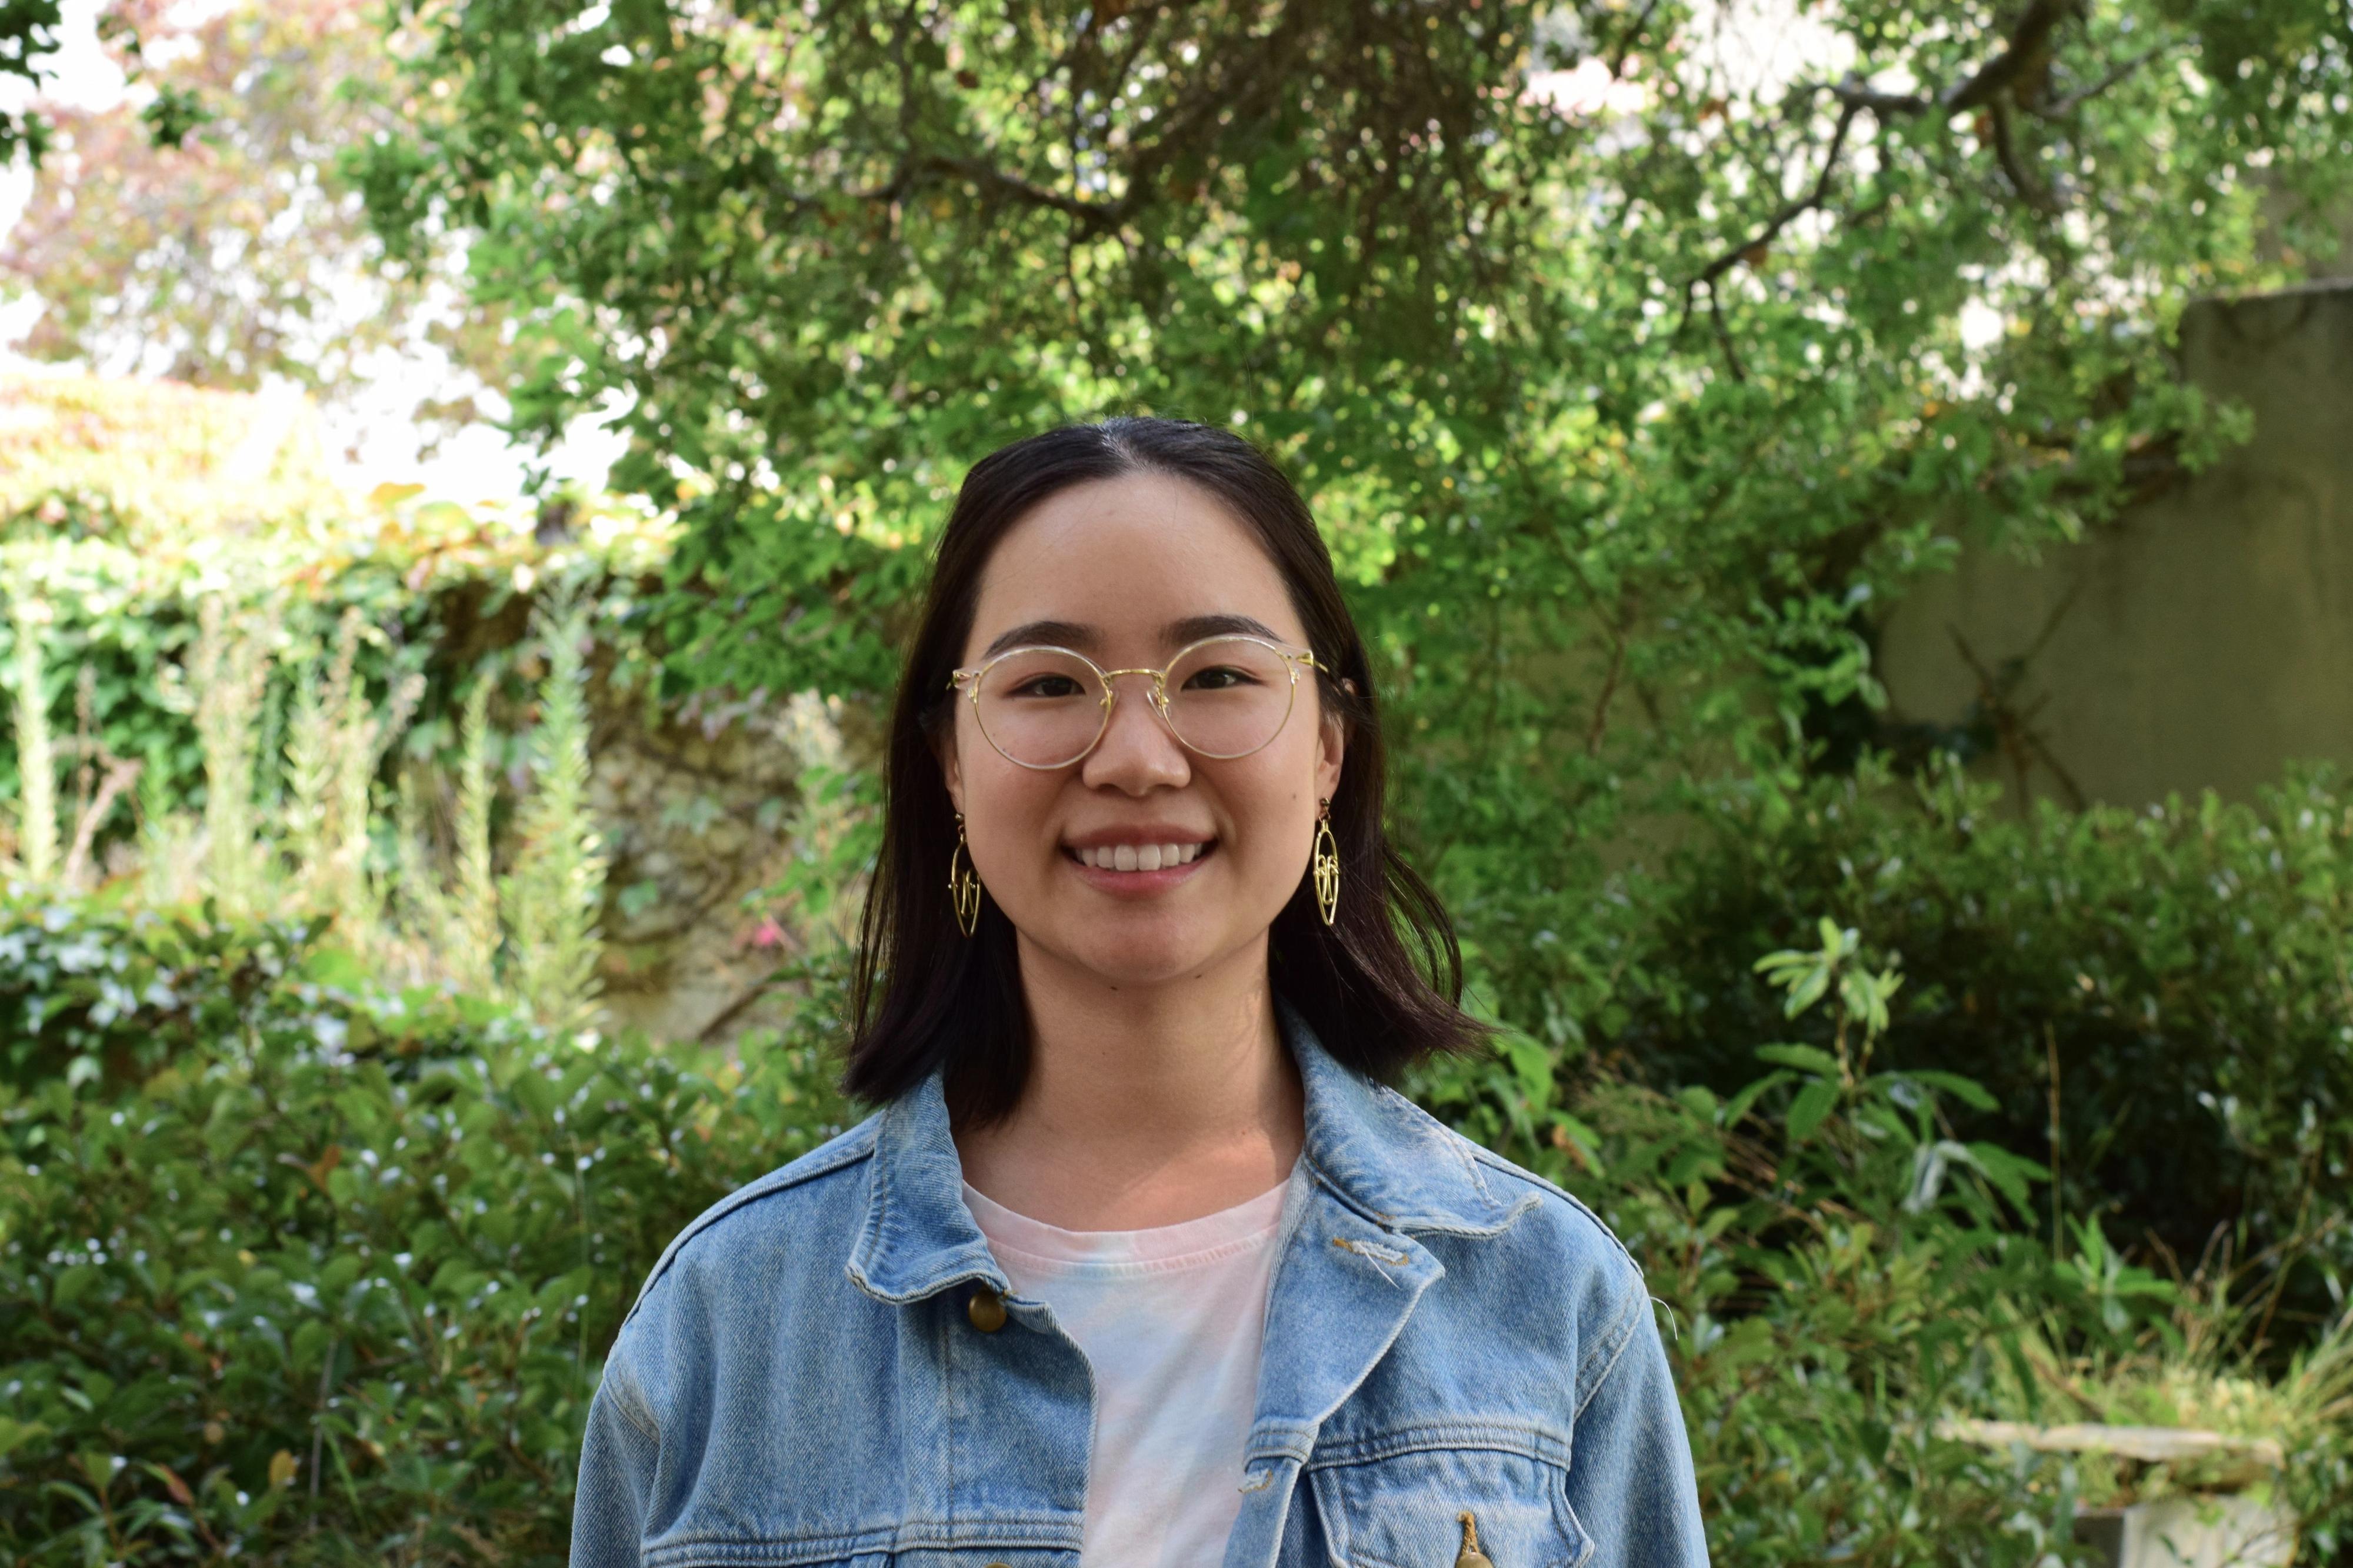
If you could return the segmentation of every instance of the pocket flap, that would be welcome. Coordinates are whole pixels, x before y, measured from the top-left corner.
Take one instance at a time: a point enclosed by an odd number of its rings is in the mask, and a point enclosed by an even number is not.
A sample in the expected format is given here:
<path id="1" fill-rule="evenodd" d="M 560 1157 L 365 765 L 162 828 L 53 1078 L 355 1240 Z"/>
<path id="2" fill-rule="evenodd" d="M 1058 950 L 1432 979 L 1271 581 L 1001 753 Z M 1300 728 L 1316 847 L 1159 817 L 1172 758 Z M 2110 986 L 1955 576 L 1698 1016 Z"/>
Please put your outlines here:
<path id="1" fill-rule="evenodd" d="M 1479 1551 L 1497 1568 L 1577 1568 L 1592 1550 L 1567 1501 L 1565 1471 L 1552 1463 L 1499 1449 L 1432 1448 L 1310 1470 L 1314 1497 L 1335 1562 L 1366 1568 L 1453 1568 L 1463 1546 L 1462 1512 L 1474 1516 Z"/>

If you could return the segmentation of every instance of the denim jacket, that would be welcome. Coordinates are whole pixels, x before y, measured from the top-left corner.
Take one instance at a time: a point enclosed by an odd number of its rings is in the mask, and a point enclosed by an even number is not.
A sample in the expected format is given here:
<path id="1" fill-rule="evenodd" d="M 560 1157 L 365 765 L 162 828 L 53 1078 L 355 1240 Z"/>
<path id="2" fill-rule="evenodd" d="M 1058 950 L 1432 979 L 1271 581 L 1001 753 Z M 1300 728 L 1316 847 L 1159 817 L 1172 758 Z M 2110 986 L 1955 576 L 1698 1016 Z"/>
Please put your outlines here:
<path id="1" fill-rule="evenodd" d="M 1044 1302 L 1015 1295 L 968 1209 L 937 1073 L 866 1121 L 713 1205 L 673 1241 L 656 1264 L 614 1343 L 588 1417 L 575 1503 L 572 1568 L 833 1565 L 879 1568 L 1074 1568 L 1080 1546 L 1093 1418 L 1091 1370 Z M 1635 1264 L 1597 1217 L 1567 1194 L 1460 1136 L 1403 1098 L 1338 1063 L 1286 1005 L 1278 1010 L 1304 1087 L 1305 1149 L 1281 1220 L 1257 1393 L 1223 1568 L 1451 1568 L 1464 1549 L 1464 1512 L 1493 1568 L 1703 1568 L 1707 1557 L 1684 1428 L 1649 1299 Z M 982 1287 L 1002 1297 L 1003 1315 L 968 1310 Z"/>

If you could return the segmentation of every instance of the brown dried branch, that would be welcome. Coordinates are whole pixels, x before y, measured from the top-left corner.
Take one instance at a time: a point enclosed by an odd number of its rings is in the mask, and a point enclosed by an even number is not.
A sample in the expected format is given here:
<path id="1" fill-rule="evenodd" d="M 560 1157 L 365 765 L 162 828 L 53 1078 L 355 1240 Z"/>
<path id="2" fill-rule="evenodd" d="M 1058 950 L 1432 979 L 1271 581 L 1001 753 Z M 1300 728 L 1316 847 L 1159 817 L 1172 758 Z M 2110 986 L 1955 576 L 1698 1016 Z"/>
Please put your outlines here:
<path id="1" fill-rule="evenodd" d="M 109 761 L 106 773 L 88 805 L 81 810 L 73 842 L 63 866 L 62 881 L 67 888 L 80 888 L 87 873 L 96 832 L 111 810 L 116 800 L 131 788 L 140 775 L 142 764 L 137 761 L 114 758 Z"/>

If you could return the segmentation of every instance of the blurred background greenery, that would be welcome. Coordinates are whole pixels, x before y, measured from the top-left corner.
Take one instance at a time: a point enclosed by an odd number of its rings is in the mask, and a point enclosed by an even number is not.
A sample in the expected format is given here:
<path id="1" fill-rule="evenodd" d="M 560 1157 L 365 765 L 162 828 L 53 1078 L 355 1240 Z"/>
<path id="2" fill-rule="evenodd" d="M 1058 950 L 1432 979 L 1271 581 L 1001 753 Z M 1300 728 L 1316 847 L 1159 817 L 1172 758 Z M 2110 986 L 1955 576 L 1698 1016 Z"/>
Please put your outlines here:
<path id="1" fill-rule="evenodd" d="M 2335 710 L 2353 544 L 2353 49 L 2347 0 L 2025 0 L 2017 4 L 1110 0 L 1077 5 L 116 1 L 95 32 L 128 87 L 110 109 L 0 99 L 0 145 L 29 184 L 3 257 L 29 363 L 0 383 L 0 659 L 12 705 L 0 757 L 0 1545 L 20 1563 L 557 1561 L 581 1422 L 608 1338 L 660 1245 L 706 1203 L 856 1119 L 830 1088 L 846 931 L 872 846 L 878 722 L 932 539 L 965 464 L 1017 433 L 1109 411 L 1225 422 L 1276 453 L 1313 500 L 1373 647 L 1398 759 L 1394 827 L 1459 918 L 1496 1055 L 1418 1074 L 1421 1103 L 1592 1202 L 1641 1257 L 1665 1310 L 1720 1563 L 2095 1560 L 2084 1519 L 2173 1497 L 2251 1500 L 2306 1562 L 2353 1553 L 2353 808 Z M 2118 560 L 2182 536 L 2278 597 L 2232 621 L 2168 609 L 2156 637 L 2227 671 L 2215 687 L 2132 692 L 2183 723 L 2278 713 L 2270 739 L 2166 752 L 2042 713 L 2124 706 L 2118 678 L 2052 631 L 2084 595 L 2150 603 Z M 385 353 L 406 347 L 443 367 L 403 428 L 504 431 L 528 456 L 524 492 L 492 500 L 352 478 L 334 432 L 378 417 Z M 2077 573 L 2040 626 L 1997 649 L 1949 584 L 2025 603 L 2010 567 Z M 48 0 L 0 0 L 0 77 L 36 85 L 70 21 Z M 1894 656 L 1951 632 L 1963 694 L 1939 707 Z M 601 481 L 555 471 L 585 423 L 617 454 Z M 2195 1451 L 2098 1437 L 2123 1426 L 2210 1435 Z"/>

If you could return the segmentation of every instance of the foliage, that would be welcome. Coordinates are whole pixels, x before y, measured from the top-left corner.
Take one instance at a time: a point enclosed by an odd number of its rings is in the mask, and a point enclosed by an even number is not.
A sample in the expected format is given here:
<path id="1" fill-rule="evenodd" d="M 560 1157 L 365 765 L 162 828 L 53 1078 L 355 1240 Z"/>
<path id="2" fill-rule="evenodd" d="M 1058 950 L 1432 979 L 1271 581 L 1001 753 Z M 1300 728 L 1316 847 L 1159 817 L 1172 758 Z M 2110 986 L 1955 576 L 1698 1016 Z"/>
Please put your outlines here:
<path id="1" fill-rule="evenodd" d="M 827 1089 L 839 1032 L 839 963 L 803 969 L 805 1004 L 783 1036 L 749 1038 L 732 1067 L 626 1036 L 580 1049 L 511 1008 L 428 989 L 388 990 L 317 928 L 20 902 L 0 926 L 0 1013 L 14 1041 L 0 1097 L 0 1542 L 26 1563 L 203 1560 L 430 1562 L 490 1552 L 533 1563 L 561 1558 L 580 1422 L 617 1317 L 661 1245 L 705 1203 L 814 1143 L 855 1114 Z M 1846 1055 L 1792 1039 L 1762 1048 L 1768 1070 L 1730 1096 L 1560 1075 L 1556 1053 L 1514 1034 L 1502 1061 L 1436 1063 L 1411 1088 L 1465 1130 L 1571 1185 L 1619 1228 L 1664 1302 L 1716 1561 L 2044 1563 L 2066 1555 L 2073 1500 L 2101 1479 L 1939 1436 L 1946 1415 L 2073 1415 L 2089 1384 L 2116 1391 L 2101 1414 L 2159 1414 L 2151 1397 L 2255 1399 L 2303 1435 L 2289 1492 L 2324 1550 L 2347 1522 L 2344 1343 L 2332 1342 L 2277 1386 L 2234 1393 L 2175 1327 L 2189 1307 L 2245 1322 L 2117 1256 L 2093 1218 L 2071 1222 L 2063 1250 L 2044 1238 L 2036 1162 L 1956 1129 L 1950 1111 L 1992 1104 L 1968 1078 L 1889 1065 L 1911 1017 L 1858 933 L 1832 927 L 1816 952 L 1784 951 L 1768 968 L 1789 998 L 1827 1001 Z"/>
<path id="2" fill-rule="evenodd" d="M 1819 950 L 1781 950 L 1757 964 L 1785 994 L 1772 1012 L 1796 1018 L 1827 997 L 1831 1049 L 1794 1039 L 1753 1048 L 1771 1069 L 1724 1096 L 1694 1084 L 1671 1093 L 1605 1075 L 1564 1096 L 1552 1054 L 1525 1037 L 1505 1039 L 1509 1076 L 1478 1064 L 1438 1063 L 1420 1073 L 1415 1093 L 1475 1136 L 1562 1182 L 1594 1205 L 1632 1248 L 1672 1320 L 1672 1347 L 1717 1563 L 2046 1562 L 2069 1550 L 2071 1510 L 2095 1477 L 1949 1438 L 1938 1430 L 1947 1415 L 1986 1415 L 2040 1423 L 2083 1418 L 2087 1384 L 2104 1384 L 2119 1396 L 2093 1414 L 2159 1415 L 2151 1388 L 2175 1394 L 2174 1415 L 2211 1416 L 2221 1398 L 2260 1403 L 2291 1437 L 2288 1496 L 2324 1552 L 2353 1521 L 2343 1363 L 2353 1343 L 2346 1327 L 2276 1385 L 2218 1353 L 2218 1334 L 2259 1331 L 2261 1314 L 2130 1263 L 2110 1247 L 2096 1217 L 2071 1217 L 2062 1237 L 2039 1224 L 2045 1168 L 2000 1142 L 1966 1137 L 1956 1116 L 1994 1106 L 1973 1079 L 1932 1068 L 1895 1067 L 1894 971 L 1867 966 L 1860 933 L 1821 921 Z"/>
<path id="3" fill-rule="evenodd" d="M 188 1561 L 441 1563 L 498 1553 L 556 1562 L 569 1524 L 571 1469 L 604 1349 L 657 1250 L 702 1205 L 839 1128 L 809 1031 L 747 1042 L 740 1067 L 672 1057 L 635 1037 L 579 1050 L 509 1011 L 424 990 L 385 992 L 314 928 L 16 905 L 0 933 L 0 995 L 15 1085 L 0 1090 L 0 1551 L 24 1564 Z"/>
<path id="4" fill-rule="evenodd" d="M 280 678 L 263 690 L 258 722 L 278 736 L 293 693 L 290 678 L 332 641 L 345 610 L 356 608 L 369 628 L 357 651 L 354 681 L 374 695 L 396 689 L 414 672 L 428 677 L 401 756 L 440 754 L 454 742 L 456 691 L 483 678 L 506 689 L 526 630 L 530 596 L 543 571 L 598 568 L 595 624 L 616 692 L 645 690 L 653 660 L 637 586 L 668 552 L 670 526 L 643 510 L 605 498 L 565 497 L 548 502 L 565 527 L 543 542 L 540 507 L 488 504 L 469 508 L 421 499 L 413 489 L 389 489 L 343 514 L 247 513 L 247 531 L 206 531 L 162 502 L 121 510 L 50 496 L 62 522 L 0 543 L 0 577 L 45 601 L 50 611 L 48 666 L 87 671 L 88 692 L 52 692 L 50 723 L 87 754 L 143 761 L 159 800 L 201 798 L 205 767 L 193 697 L 173 684 L 197 652 L 200 605 L 209 595 L 266 613 L 273 664 L 288 654 Z M 0 745 L 0 796 L 16 786 L 14 743 Z M 38 520 L 43 502 L 17 521 Z"/>
<path id="5" fill-rule="evenodd" d="M 315 414 L 301 402 L 276 402 L 164 382 L 107 381 L 83 375 L 0 375 L 0 539 L 104 537 L 183 554 L 199 539 L 263 531 L 292 532 L 350 510 L 327 471 Z"/>
<path id="6" fill-rule="evenodd" d="M 58 29 L 62 20 L 59 0 L 0 0 L 0 81 L 11 77 L 36 86 L 48 74 L 42 57 L 55 53 Z M 0 110 L 0 167 L 15 164 L 21 147 L 37 166 L 47 149 L 51 127 L 37 111 Z"/>
<path id="7" fill-rule="evenodd" d="M 1783 1026 L 1723 954 L 1754 950 L 1820 912 L 1872 934 L 1881 955 L 1911 977 L 1906 1027 L 1887 1040 L 1890 1068 L 1966 1068 L 1995 1100 L 1962 1117 L 1978 1133 L 2056 1166 L 2052 1213 L 2100 1218 L 2119 1239 L 2189 1269 L 2250 1265 L 2280 1307 L 2274 1359 L 2339 1309 L 2353 1267 L 2353 890 L 2345 873 L 2353 841 L 2353 803 L 2329 771 L 2300 771 L 2252 804 L 2171 800 L 2146 810 L 2007 810 L 1998 791 L 1947 767 L 1907 785 L 1868 765 L 1857 777 L 1813 785 L 1785 816 L 1752 796 L 1722 798 L 1673 863 L 1657 903 L 1647 911 L 1640 957 L 1613 998 L 1620 1026 L 1588 1039 L 1605 1059 L 1659 1086 L 1701 1084 L 1729 1094 L 1750 1076 L 1746 1042 Z M 1814 1026 L 1808 1043 L 1834 1049 L 1829 1026 Z"/>
<path id="8" fill-rule="evenodd" d="M 1002 8 L 956 4 L 564 7 L 511 0 L 410 0 L 396 8 L 421 111 L 415 129 L 352 155 L 387 242 L 466 230 L 474 297 L 518 323 L 517 429 L 543 437 L 614 394 L 637 446 L 616 483 L 681 504 L 687 529 L 662 606 L 674 687 L 880 692 L 932 537 L 964 466 L 1001 441 L 1053 421 L 1137 407 L 1231 422 L 1277 453 L 1310 491 L 1378 648 L 1401 755 L 1400 830 L 1501 960 L 1513 931 L 1553 927 L 1597 885 L 1597 847 L 1690 776 L 1778 778 L 1810 712 L 1878 697 L 1862 619 L 1973 529 L 2027 543 L 2068 539 L 2206 458 L 2243 425 L 2174 379 L 2168 336 L 2186 297 L 2292 279 L 2257 230 L 2265 195 L 2292 215 L 2353 184 L 2344 0 L 2022 5 L 1996 10 L 1831 0 L 1802 11 L 1814 71 L 1751 79 L 1730 37 L 1782 26 L 1778 7 L 1399 0 Z"/>
<path id="9" fill-rule="evenodd" d="M 305 912 L 333 919 L 341 942 L 383 974 L 445 978 L 483 998 L 501 995 L 507 983 L 554 1028 L 578 1031 L 596 1017 L 606 858 L 587 798 L 589 744 L 586 665 L 595 599 L 593 564 L 551 587 L 539 610 L 548 672 L 540 690 L 540 720 L 529 740 L 537 784 L 522 795 L 512 868 L 501 881 L 491 862 L 491 678 L 481 676 L 468 701 L 452 883 L 445 888 L 414 768 L 403 773 L 388 855 L 378 854 L 377 775 L 426 689 L 422 673 L 396 667 L 380 694 L 369 692 L 357 665 L 363 641 L 384 639 L 355 605 L 345 605 L 330 647 L 293 647 L 290 700 L 280 716 L 266 705 L 283 624 L 277 601 L 204 596 L 185 669 L 164 664 L 152 672 L 170 708 L 193 713 L 206 771 L 201 819 L 188 820 L 160 784 L 148 788 L 139 889 L 160 909 L 203 902 L 235 919 Z M 19 752 L 27 763 L 20 870 L 31 889 L 56 891 L 57 831 L 44 700 L 51 605 L 22 585 L 14 601 Z M 85 816 L 68 868 L 83 862 L 102 804 Z M 512 975 L 494 965 L 503 927 L 513 931 Z M 264 739 L 276 717 L 283 742 Z"/>
<path id="10" fill-rule="evenodd" d="M 586 606 L 577 586 L 559 584 L 537 606 L 539 634 L 548 665 L 533 747 L 537 785 L 520 819 L 518 865 L 501 888 L 514 932 L 515 989 L 535 1014 L 561 1035 L 585 1027 L 593 1016 L 599 985 L 596 923 L 603 909 L 607 858 L 588 803 L 589 739 L 586 689 Z"/>
<path id="11" fill-rule="evenodd" d="M 9 595 L 8 609 L 15 639 L 12 717 L 15 743 L 19 759 L 20 803 L 16 824 L 17 853 L 25 876 L 35 883 L 46 883 L 57 871 L 59 850 L 55 763 L 48 731 L 46 672 L 41 656 L 47 607 L 32 596 L 20 593 Z"/>
<path id="12" fill-rule="evenodd" d="M 337 164 L 338 153 L 397 127 L 405 113 L 391 57 L 369 7 L 353 0 L 272 0 L 189 8 L 157 0 L 106 0 L 100 28 L 102 44 L 129 80 L 122 100 L 107 108 L 52 108 L 52 147 L 24 212 L 0 243 L 0 270 L 43 305 L 21 350 L 37 358 L 229 390 L 286 383 L 332 401 L 349 398 L 379 378 L 386 353 L 413 352 L 443 366 L 441 400 L 417 410 L 427 424 L 471 420 L 482 375 L 498 377 L 501 351 L 497 324 L 454 296 L 444 263 L 389 269 Z"/>

